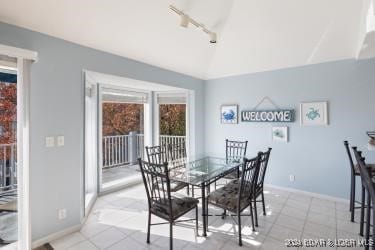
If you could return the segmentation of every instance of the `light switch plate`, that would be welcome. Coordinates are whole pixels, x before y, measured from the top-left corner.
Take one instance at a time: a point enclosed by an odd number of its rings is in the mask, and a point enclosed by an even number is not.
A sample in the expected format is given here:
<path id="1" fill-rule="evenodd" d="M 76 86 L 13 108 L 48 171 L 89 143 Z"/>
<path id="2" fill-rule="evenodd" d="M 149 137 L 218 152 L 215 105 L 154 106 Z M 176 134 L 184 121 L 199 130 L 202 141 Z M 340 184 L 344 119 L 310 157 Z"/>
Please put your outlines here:
<path id="1" fill-rule="evenodd" d="M 54 137 L 48 136 L 50 137 L 46 137 L 45 139 L 45 143 L 46 147 L 54 147 L 55 145 L 55 141 Z"/>
<path id="2" fill-rule="evenodd" d="M 291 175 L 293 174 L 289 175 L 289 180 L 290 182 L 294 182 L 295 180 L 295 175 Z"/>
<path id="3" fill-rule="evenodd" d="M 64 146 L 64 136 L 57 136 L 57 146 Z"/>

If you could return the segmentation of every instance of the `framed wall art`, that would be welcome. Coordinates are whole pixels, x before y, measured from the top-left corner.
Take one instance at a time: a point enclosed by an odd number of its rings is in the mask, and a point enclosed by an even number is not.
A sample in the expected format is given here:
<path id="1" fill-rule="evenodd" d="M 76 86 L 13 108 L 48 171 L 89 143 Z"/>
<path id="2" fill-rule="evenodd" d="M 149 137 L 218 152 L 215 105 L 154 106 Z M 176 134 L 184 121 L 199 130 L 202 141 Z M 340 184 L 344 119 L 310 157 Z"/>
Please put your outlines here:
<path id="1" fill-rule="evenodd" d="M 288 142 L 288 127 L 284 126 L 280 127 L 272 127 L 272 140 L 275 142 Z"/>
<path id="2" fill-rule="evenodd" d="M 328 103 L 326 102 L 305 102 L 300 104 L 300 124 L 309 126 L 310 124 L 311 126 L 318 125 L 316 126 L 328 125 Z"/>
<path id="3" fill-rule="evenodd" d="M 238 122 L 238 105 L 222 105 L 221 108 L 221 123 L 224 124 L 237 124 Z"/>

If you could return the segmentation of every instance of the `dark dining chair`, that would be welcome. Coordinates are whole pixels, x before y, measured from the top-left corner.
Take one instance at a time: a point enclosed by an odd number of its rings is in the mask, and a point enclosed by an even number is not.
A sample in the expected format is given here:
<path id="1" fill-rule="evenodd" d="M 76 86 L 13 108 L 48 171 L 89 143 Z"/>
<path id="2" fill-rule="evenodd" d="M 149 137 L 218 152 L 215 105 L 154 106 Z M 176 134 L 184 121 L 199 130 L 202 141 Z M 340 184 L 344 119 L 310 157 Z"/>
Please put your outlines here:
<path id="1" fill-rule="evenodd" d="M 357 161 L 359 171 L 361 178 L 362 184 L 367 191 L 366 214 L 366 226 L 365 237 L 366 243 L 370 243 L 369 238 L 370 238 L 371 216 L 372 212 L 372 225 L 375 225 L 375 184 L 372 178 L 371 170 L 365 163 L 365 159 L 362 155 L 362 151 L 358 151 L 356 147 L 352 147 L 354 152 L 355 157 Z M 373 227 L 372 238 L 372 249 L 375 250 L 375 231 Z M 362 217 L 364 213 L 361 212 L 361 231 L 363 226 L 363 217 Z M 365 202 L 363 197 L 361 210 L 364 210 L 365 206 Z M 369 244 L 365 244 L 365 249 L 369 249 Z"/>
<path id="2" fill-rule="evenodd" d="M 348 156 L 350 169 L 351 174 L 350 195 L 350 200 L 349 209 L 351 213 L 351 222 L 354 222 L 355 209 L 361 208 L 361 206 L 356 207 L 355 204 L 361 202 L 356 201 L 356 177 L 360 177 L 359 167 L 358 164 L 354 164 L 351 152 L 350 151 L 349 145 L 348 141 L 344 141 L 345 150 L 346 150 Z M 375 164 L 369 164 L 367 165 L 371 170 L 371 171 L 375 173 Z M 362 187 L 362 197 L 364 194 L 364 187 Z"/>
<path id="3" fill-rule="evenodd" d="M 272 148 L 268 148 L 268 150 L 267 151 L 260 154 L 259 165 L 259 170 L 257 179 L 255 187 L 255 191 L 253 199 L 254 204 L 255 218 L 255 225 L 258 226 L 257 206 L 257 202 L 262 202 L 263 211 L 263 215 L 266 215 L 265 203 L 264 194 L 264 181 L 267 168 Z M 261 200 L 257 200 L 259 196 L 261 196 Z"/>
<path id="4" fill-rule="evenodd" d="M 169 149 L 167 145 L 159 145 L 161 146 L 145 147 L 146 151 L 148 162 L 156 164 L 162 164 L 171 160 L 170 155 Z M 186 187 L 188 188 L 188 184 L 182 182 L 176 181 L 171 180 L 171 192 L 176 192 Z"/>
<path id="5" fill-rule="evenodd" d="M 196 235 L 198 235 L 198 200 L 191 197 L 185 196 L 178 194 L 171 195 L 171 183 L 169 177 L 168 163 L 156 164 L 144 161 L 139 158 L 138 160 L 148 200 L 148 209 L 147 242 L 149 245 L 150 241 L 150 227 L 153 225 L 169 224 L 170 228 L 170 249 L 173 249 L 173 225 L 178 222 L 183 222 L 195 220 L 195 225 Z M 176 221 L 183 215 L 194 209 L 196 214 L 195 219 L 180 220 Z M 151 215 L 154 215 L 169 222 L 151 224 Z"/>
<path id="6" fill-rule="evenodd" d="M 241 161 L 246 155 L 246 153 L 248 141 L 235 141 L 226 139 L 225 143 L 226 147 L 226 152 L 225 156 L 227 162 L 234 161 Z M 239 178 L 241 172 L 240 168 L 235 172 L 233 172 L 223 177 L 226 181 L 234 180 Z M 214 184 L 215 190 L 217 186 L 216 180 Z"/>
<path id="7" fill-rule="evenodd" d="M 246 208 L 250 208 L 250 213 L 253 232 L 255 229 L 253 213 L 252 200 L 254 195 L 257 176 L 259 168 L 259 162 L 261 155 L 259 152 L 258 156 L 252 159 L 244 159 L 243 167 L 240 178 L 232 181 L 220 188 L 210 193 L 207 198 L 207 203 L 217 207 L 221 208 L 234 214 L 238 219 L 238 223 L 239 245 L 242 246 L 241 223 L 241 214 Z"/>

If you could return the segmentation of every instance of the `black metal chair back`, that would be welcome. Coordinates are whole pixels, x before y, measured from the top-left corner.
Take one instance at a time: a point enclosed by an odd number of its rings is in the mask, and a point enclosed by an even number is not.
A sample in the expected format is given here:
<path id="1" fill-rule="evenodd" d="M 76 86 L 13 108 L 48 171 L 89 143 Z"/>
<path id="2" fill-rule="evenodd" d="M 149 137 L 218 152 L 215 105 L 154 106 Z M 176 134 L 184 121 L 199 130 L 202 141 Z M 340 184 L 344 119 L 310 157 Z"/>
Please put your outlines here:
<path id="1" fill-rule="evenodd" d="M 161 164 L 157 164 L 149 162 L 143 161 L 140 159 L 138 159 L 141 172 L 147 195 L 149 208 L 156 206 L 164 207 L 170 211 L 169 215 L 172 215 L 172 207 L 171 198 L 170 183 L 168 167 L 168 163 Z"/>
<path id="2" fill-rule="evenodd" d="M 247 145 L 248 141 L 233 141 L 226 139 L 226 160 L 239 160 L 243 159 L 246 155 Z"/>
<path id="3" fill-rule="evenodd" d="M 272 148 L 268 148 L 268 151 L 264 152 L 260 152 L 259 158 L 260 156 L 259 163 L 259 171 L 256 186 L 258 188 L 262 188 L 264 183 L 265 176 L 269 160 L 270 155 Z"/>
<path id="4" fill-rule="evenodd" d="M 371 197 L 371 199 L 375 201 L 375 191 L 374 184 L 371 177 L 370 169 L 366 167 L 365 159 L 362 155 L 362 152 L 357 150 L 357 148 L 355 147 L 353 147 L 354 154 L 357 161 L 362 183 L 368 191 Z"/>
<path id="5" fill-rule="evenodd" d="M 348 156 L 350 165 L 351 172 L 354 176 L 355 172 L 355 168 L 351 152 L 350 151 L 349 145 L 348 141 L 344 141 L 344 145 Z"/>
<path id="6" fill-rule="evenodd" d="M 183 141 L 182 143 L 169 144 L 168 146 L 168 150 L 169 156 L 168 156 L 172 163 L 170 168 L 177 168 L 186 167 L 187 162 L 187 158 L 186 145 Z M 189 195 L 189 190 L 188 193 Z"/>
<path id="7" fill-rule="evenodd" d="M 258 153 L 258 156 L 252 159 L 250 159 L 244 158 L 243 166 L 243 170 L 240 178 L 239 187 L 238 204 L 237 208 L 241 208 L 241 207 L 240 203 L 245 199 L 249 199 L 250 202 L 254 194 L 255 190 L 256 181 L 258 176 L 259 170 L 260 164 L 259 166 L 261 155 L 261 153 Z"/>
<path id="8" fill-rule="evenodd" d="M 166 162 L 168 162 L 169 158 L 168 149 L 166 145 L 162 145 L 158 146 L 146 147 L 146 151 L 148 162 L 156 164 L 162 164 Z"/>
<path id="9" fill-rule="evenodd" d="M 372 215 L 372 225 L 375 225 L 375 190 L 374 183 L 372 179 L 372 175 L 370 167 L 366 166 L 365 159 L 362 155 L 362 151 L 358 151 L 356 147 L 352 147 L 354 153 L 361 178 L 363 188 L 362 189 L 362 202 L 361 207 L 360 230 L 360 235 L 363 236 L 363 228 L 365 221 L 366 221 L 365 241 L 369 244 L 364 247 L 368 250 L 371 245 L 371 249 L 375 250 L 375 232 L 372 233 L 372 243 L 369 242 L 370 237 L 371 217 Z M 364 188 L 368 192 L 367 198 L 367 204 L 365 205 L 365 196 Z M 366 220 L 364 218 L 364 212 L 366 206 Z"/>

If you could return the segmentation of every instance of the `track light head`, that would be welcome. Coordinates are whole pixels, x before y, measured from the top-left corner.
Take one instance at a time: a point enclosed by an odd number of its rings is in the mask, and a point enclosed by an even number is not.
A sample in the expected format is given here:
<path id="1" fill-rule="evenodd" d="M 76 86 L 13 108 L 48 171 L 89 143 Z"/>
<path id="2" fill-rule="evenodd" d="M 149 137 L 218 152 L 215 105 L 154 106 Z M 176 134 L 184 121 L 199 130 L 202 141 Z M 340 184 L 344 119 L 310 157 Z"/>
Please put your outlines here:
<path id="1" fill-rule="evenodd" d="M 187 28 L 189 24 L 190 20 L 189 16 L 185 14 L 183 14 L 181 15 L 180 26 L 186 28 Z"/>
<path id="2" fill-rule="evenodd" d="M 209 32 L 210 39 L 210 43 L 216 43 L 217 41 L 217 34 L 215 32 L 211 32 L 210 34 Z"/>
<path id="3" fill-rule="evenodd" d="M 180 26 L 186 28 L 188 27 L 190 23 L 194 26 L 201 29 L 203 32 L 207 33 L 210 37 L 210 43 L 217 43 L 217 34 L 214 32 L 212 32 L 206 28 L 204 24 L 198 22 L 192 18 L 190 17 L 182 11 L 176 8 L 175 6 L 171 5 L 168 7 L 174 12 L 180 16 Z"/>

